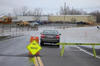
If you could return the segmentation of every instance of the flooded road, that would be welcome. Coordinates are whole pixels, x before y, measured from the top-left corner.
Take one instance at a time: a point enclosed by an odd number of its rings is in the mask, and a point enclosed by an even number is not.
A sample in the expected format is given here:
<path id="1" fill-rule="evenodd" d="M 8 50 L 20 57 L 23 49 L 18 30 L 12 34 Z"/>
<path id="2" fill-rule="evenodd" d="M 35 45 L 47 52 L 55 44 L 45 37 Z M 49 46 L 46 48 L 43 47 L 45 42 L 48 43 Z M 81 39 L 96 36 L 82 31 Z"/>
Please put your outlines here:
<path id="1" fill-rule="evenodd" d="M 45 25 L 47 26 L 38 26 L 40 27 L 36 30 L 28 31 L 24 31 L 24 36 L 20 37 L 18 37 L 2 41 L 0 41 L 0 66 L 34 66 L 33 61 L 30 60 L 32 59 L 28 57 L 28 49 L 27 51 L 26 47 L 29 43 L 30 37 L 33 36 L 39 36 L 40 38 L 40 33 L 44 30 L 58 30 L 61 34 L 61 38 L 60 42 L 77 43 L 100 43 L 100 30 L 98 30 L 95 26 L 93 27 L 70 27 L 70 28 L 66 26 L 49 26 Z M 50 47 L 52 48 L 47 47 L 43 47 L 43 50 L 41 52 L 42 59 L 44 64 L 46 65 L 44 66 L 51 66 L 50 64 L 57 66 L 59 66 L 62 64 L 57 65 L 57 61 L 59 62 L 60 64 L 63 60 L 63 64 L 65 64 L 61 66 L 66 66 L 66 63 L 67 62 L 69 62 L 68 65 L 72 66 L 76 63 L 78 63 L 80 61 L 84 61 L 88 60 L 90 62 L 86 62 L 77 64 L 75 65 L 81 65 L 85 63 L 88 63 L 84 65 L 87 66 L 91 66 L 89 65 L 95 66 L 93 65 L 98 66 L 99 66 L 99 63 L 95 63 L 92 65 L 93 62 L 97 61 L 99 62 L 100 60 L 98 59 L 93 60 L 95 61 L 91 61 L 88 59 L 93 59 L 95 58 L 91 57 L 87 54 L 86 54 L 78 49 L 76 49 L 76 46 L 66 46 L 65 51 L 65 55 L 64 53 L 65 58 L 61 58 L 59 54 L 60 51 L 61 45 L 60 48 L 55 48 L 57 49 Z M 96 49 L 100 49 L 100 46 L 96 46 Z M 86 47 L 91 48 L 91 46 L 83 46 Z M 69 63 L 73 60 L 75 60 L 71 63 L 73 63 L 73 64 Z M 74 57 L 72 58 L 67 58 L 69 57 Z M 81 58 L 86 58 L 82 60 Z M 49 62 L 51 60 L 53 62 L 50 62 Z M 52 60 L 55 59 L 54 60 L 56 61 L 53 61 Z M 50 56 L 51 58 L 51 59 L 49 58 Z M 74 62 L 76 60 L 78 61 Z M 60 61 L 58 61 L 59 60 L 60 58 Z M 48 61 L 48 62 L 47 62 L 45 61 Z M 75 54 L 76 53 L 78 54 Z"/>

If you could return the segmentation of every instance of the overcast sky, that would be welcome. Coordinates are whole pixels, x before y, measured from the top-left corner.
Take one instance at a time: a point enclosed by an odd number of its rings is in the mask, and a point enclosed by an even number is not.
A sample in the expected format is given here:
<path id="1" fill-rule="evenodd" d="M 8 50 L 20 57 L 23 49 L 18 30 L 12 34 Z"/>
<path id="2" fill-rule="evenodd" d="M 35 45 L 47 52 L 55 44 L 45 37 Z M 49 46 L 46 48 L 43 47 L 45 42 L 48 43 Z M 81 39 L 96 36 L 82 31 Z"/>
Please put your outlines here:
<path id="1" fill-rule="evenodd" d="M 25 6 L 31 9 L 38 8 L 42 8 L 45 14 L 46 13 L 54 13 L 58 12 L 60 7 L 64 5 L 64 2 L 66 2 L 67 6 L 72 7 L 78 9 L 82 9 L 88 12 L 90 12 L 98 9 L 99 11 L 100 9 L 100 0 L 0 0 L 0 13 L 5 13 L 9 12 L 14 8 L 20 8 Z"/>

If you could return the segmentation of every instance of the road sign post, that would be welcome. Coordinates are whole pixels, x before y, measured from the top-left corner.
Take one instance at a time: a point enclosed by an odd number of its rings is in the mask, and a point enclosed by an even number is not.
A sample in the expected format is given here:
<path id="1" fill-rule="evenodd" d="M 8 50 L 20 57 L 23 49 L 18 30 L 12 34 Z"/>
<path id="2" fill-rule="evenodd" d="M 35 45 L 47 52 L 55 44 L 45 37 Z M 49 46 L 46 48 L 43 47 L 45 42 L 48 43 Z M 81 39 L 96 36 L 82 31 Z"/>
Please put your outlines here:
<path id="1" fill-rule="evenodd" d="M 94 57 L 96 58 L 96 54 L 95 47 L 96 46 L 92 45 Z"/>
<path id="2" fill-rule="evenodd" d="M 64 52 L 65 45 L 62 45 L 61 54 L 60 52 L 61 56 L 63 56 Z"/>

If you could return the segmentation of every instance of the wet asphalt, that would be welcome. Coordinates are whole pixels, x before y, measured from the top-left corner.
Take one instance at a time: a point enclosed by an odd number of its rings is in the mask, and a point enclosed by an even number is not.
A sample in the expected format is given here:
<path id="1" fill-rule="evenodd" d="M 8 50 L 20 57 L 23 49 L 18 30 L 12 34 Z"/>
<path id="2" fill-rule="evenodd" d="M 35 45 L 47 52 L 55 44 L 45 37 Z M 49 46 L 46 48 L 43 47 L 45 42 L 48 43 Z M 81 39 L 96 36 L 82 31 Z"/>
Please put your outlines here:
<path id="1" fill-rule="evenodd" d="M 30 63 L 30 59 L 29 61 L 30 58 L 26 56 L 28 56 L 28 52 L 26 48 L 27 44 L 29 43 L 27 39 L 27 37 L 23 36 L 21 37 L 17 37 L 15 38 L 2 41 L 0 41 L 0 66 L 30 66 L 34 64 Z"/>
<path id="2" fill-rule="evenodd" d="M 42 48 L 44 49 L 41 51 L 41 53 L 42 57 L 41 57 L 44 64 L 44 66 L 99 66 L 100 64 L 100 59 L 94 58 L 94 57 L 87 54 L 81 51 L 75 47 L 71 46 L 70 48 L 70 46 L 65 48 L 65 51 L 63 56 L 60 56 L 60 48 L 58 48 L 54 47 L 56 48 L 47 46 Z"/>
<path id="3" fill-rule="evenodd" d="M 60 56 L 61 45 L 60 48 L 55 47 L 57 46 L 53 46 L 45 45 L 47 46 L 43 46 L 41 51 L 40 52 L 40 56 L 44 65 L 45 66 L 100 66 L 100 59 L 96 58 L 85 53 L 74 46 L 67 46 L 66 45 L 64 54 L 63 58 L 62 56 Z M 29 32 L 27 33 L 23 36 L 10 39 L 2 41 L 0 41 L 0 66 L 34 66 L 33 61 L 30 59 L 33 59 L 29 57 L 28 54 L 28 49 L 27 51 L 26 47 L 29 43 L 29 40 L 32 35 L 35 36 L 33 35 L 41 36 L 39 35 L 42 30 L 44 30 L 43 26 L 40 30 L 36 31 Z M 61 36 L 61 42 L 65 41 L 65 40 L 66 37 L 66 40 L 67 40 L 66 36 L 63 36 L 66 34 L 68 34 L 67 36 L 69 37 L 70 31 L 69 31 L 66 33 L 64 33 L 64 30 L 61 30 L 62 34 L 64 34 L 64 35 Z M 69 38 L 69 40 L 67 41 L 71 41 L 71 38 Z M 76 38 L 72 38 L 73 41 Z M 49 29 L 51 29 L 50 27 Z M 54 29 L 53 27 L 52 29 Z M 76 39 L 78 39 L 77 37 Z M 91 51 L 90 49 L 89 51 Z"/>

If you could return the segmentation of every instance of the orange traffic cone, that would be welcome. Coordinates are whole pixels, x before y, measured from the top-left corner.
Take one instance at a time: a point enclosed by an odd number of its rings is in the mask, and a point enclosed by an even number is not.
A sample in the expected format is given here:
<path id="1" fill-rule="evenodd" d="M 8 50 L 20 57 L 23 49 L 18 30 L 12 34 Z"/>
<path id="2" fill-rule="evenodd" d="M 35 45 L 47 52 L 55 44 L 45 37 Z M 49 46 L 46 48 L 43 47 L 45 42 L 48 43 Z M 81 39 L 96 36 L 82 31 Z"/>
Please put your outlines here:
<path id="1" fill-rule="evenodd" d="M 39 37 L 35 37 L 36 42 L 39 43 Z"/>
<path id="2" fill-rule="evenodd" d="M 30 44 L 32 42 L 34 37 L 32 36 L 31 36 L 30 40 Z"/>
<path id="3" fill-rule="evenodd" d="M 39 43 L 39 37 L 35 37 L 36 42 Z M 40 55 L 40 52 L 37 52 L 36 55 Z"/>
<path id="4" fill-rule="evenodd" d="M 29 55 L 32 55 L 31 51 L 30 53 L 29 51 Z"/>

